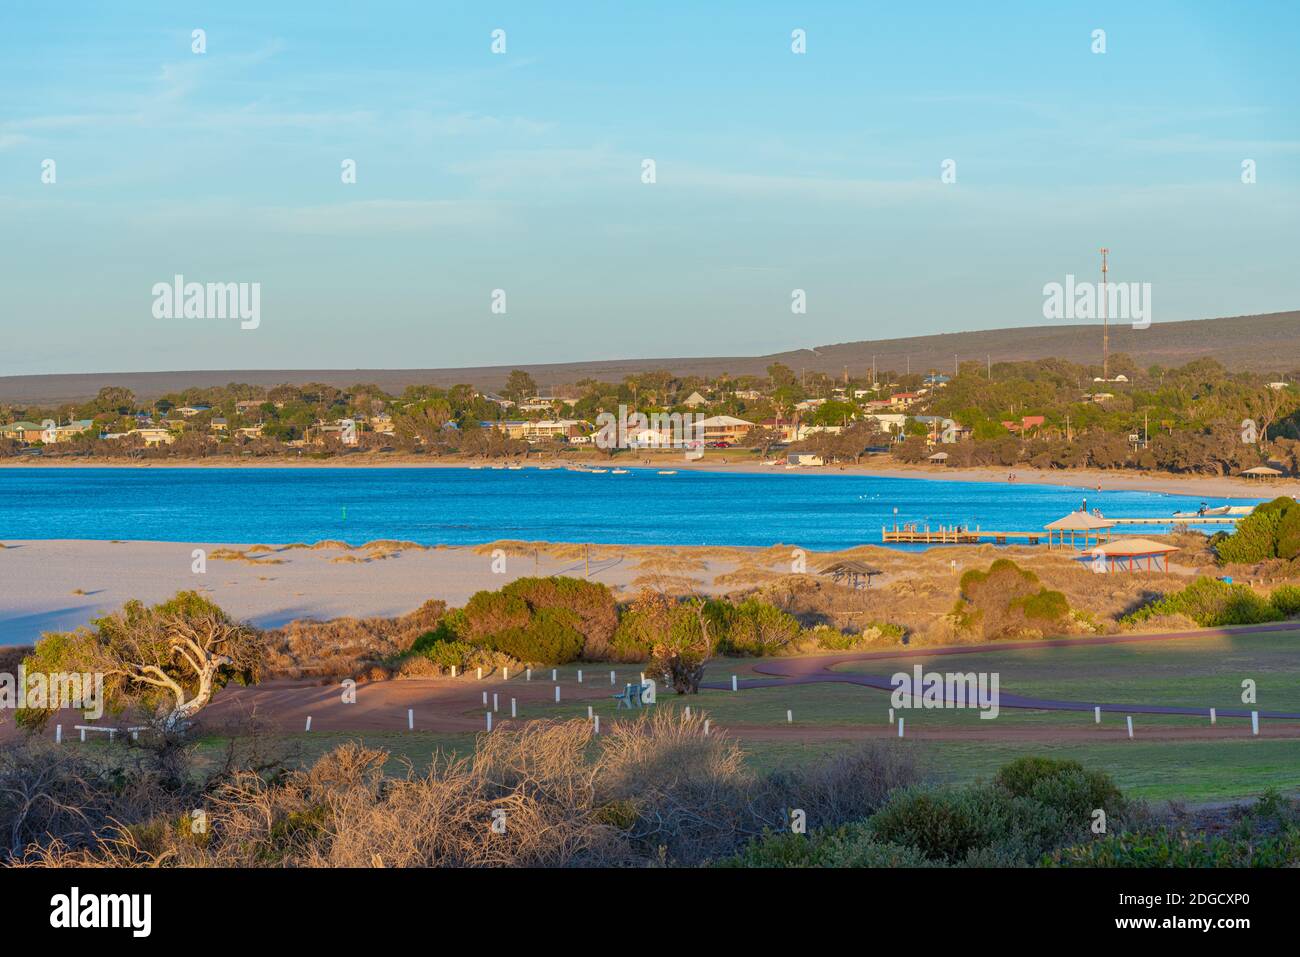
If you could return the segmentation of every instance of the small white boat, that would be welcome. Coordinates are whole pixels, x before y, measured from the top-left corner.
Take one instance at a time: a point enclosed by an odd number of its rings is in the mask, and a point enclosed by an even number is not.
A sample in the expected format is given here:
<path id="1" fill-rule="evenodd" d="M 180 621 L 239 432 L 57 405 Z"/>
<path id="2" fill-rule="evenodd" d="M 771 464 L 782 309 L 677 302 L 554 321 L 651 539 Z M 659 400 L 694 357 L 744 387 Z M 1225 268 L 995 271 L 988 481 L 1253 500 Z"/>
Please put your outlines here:
<path id="1" fill-rule="evenodd" d="M 673 475 L 677 474 L 677 470 L 659 470 L 657 474 L 662 475 Z"/>
<path id="2" fill-rule="evenodd" d="M 522 470 L 524 466 L 520 465 L 511 465 L 507 466 L 508 470 Z"/>
<path id="3" fill-rule="evenodd" d="M 611 470 L 602 468 L 594 468 L 586 470 L 591 474 L 606 474 Z"/>
<path id="4" fill-rule="evenodd" d="M 611 474 L 620 475 L 629 474 L 629 470 L 625 469 L 613 469 Z"/>

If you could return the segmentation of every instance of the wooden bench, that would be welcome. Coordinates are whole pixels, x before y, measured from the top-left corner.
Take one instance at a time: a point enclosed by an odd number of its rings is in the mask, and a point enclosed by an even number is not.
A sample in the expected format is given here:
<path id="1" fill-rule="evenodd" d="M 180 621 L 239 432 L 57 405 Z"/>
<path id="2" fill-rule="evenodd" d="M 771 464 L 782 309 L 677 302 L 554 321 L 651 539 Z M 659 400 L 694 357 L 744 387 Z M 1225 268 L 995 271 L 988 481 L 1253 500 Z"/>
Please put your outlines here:
<path id="1" fill-rule="evenodd" d="M 625 685 L 624 691 L 610 696 L 616 699 L 616 710 L 625 707 L 629 709 L 642 707 L 642 696 L 647 689 L 646 685 L 629 683 Z"/>
<path id="2" fill-rule="evenodd" d="M 74 728 L 80 732 L 80 741 L 86 742 L 86 732 L 90 731 L 104 733 L 108 733 L 110 741 L 114 740 L 116 734 L 119 730 L 114 727 L 109 727 L 85 725 L 75 725 Z"/>

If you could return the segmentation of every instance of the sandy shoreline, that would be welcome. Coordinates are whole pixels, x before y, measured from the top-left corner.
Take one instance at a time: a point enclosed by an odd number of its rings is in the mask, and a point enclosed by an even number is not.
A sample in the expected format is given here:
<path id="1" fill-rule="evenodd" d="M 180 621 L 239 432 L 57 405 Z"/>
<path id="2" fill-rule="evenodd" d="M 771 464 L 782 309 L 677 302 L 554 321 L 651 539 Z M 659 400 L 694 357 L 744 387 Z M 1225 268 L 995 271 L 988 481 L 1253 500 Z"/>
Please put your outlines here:
<path id="1" fill-rule="evenodd" d="M 407 614 L 431 598 L 461 606 L 478 590 L 497 589 L 516 578 L 537 575 L 589 576 L 616 589 L 639 589 L 635 582 L 654 571 L 641 564 L 646 551 L 616 546 L 595 546 L 589 567 L 579 552 L 558 545 L 564 557 L 551 554 L 495 556 L 484 546 L 402 548 L 380 553 L 358 548 L 285 548 L 248 554 L 254 561 L 212 558 L 219 549 L 248 550 L 252 544 L 71 540 L 7 540 L 0 552 L 0 575 L 6 586 L 0 593 L 0 645 L 33 643 L 44 631 L 73 629 L 120 607 L 131 598 L 155 604 L 182 590 L 199 590 L 235 617 L 263 627 L 277 627 L 297 618 L 389 617 Z M 737 562 L 709 560 L 696 569 L 707 592 L 724 591 L 709 584 L 716 575 L 732 570 Z M 207 557 L 205 573 L 194 572 L 194 549 L 202 549 Z"/>
<path id="2" fill-rule="evenodd" d="M 591 458 L 534 460 L 527 463 L 526 468 L 542 464 L 561 467 L 573 464 L 597 464 L 627 468 L 698 470 L 724 473 L 815 476 L 868 476 L 891 478 L 1000 483 L 1011 485 L 1048 485 L 1081 489 L 1128 490 L 1220 498 L 1269 499 L 1282 495 L 1300 496 L 1300 479 L 1263 482 L 1227 476 L 1183 476 L 1170 473 L 1088 469 L 1051 471 L 983 467 L 965 468 L 869 462 L 852 465 L 789 469 L 753 461 L 737 462 L 714 458 L 691 462 L 673 456 L 654 456 L 649 461 L 618 458 L 608 461 Z M 0 464 L 0 469 L 101 468 L 234 468 L 449 468 L 490 467 L 488 461 L 427 459 L 421 456 L 392 456 L 356 455 L 330 459 L 293 460 L 271 459 L 253 461 L 200 459 L 180 461 L 132 462 L 101 460 L 38 461 L 31 459 Z M 1014 483 L 1008 482 L 1009 475 L 1015 475 Z"/>

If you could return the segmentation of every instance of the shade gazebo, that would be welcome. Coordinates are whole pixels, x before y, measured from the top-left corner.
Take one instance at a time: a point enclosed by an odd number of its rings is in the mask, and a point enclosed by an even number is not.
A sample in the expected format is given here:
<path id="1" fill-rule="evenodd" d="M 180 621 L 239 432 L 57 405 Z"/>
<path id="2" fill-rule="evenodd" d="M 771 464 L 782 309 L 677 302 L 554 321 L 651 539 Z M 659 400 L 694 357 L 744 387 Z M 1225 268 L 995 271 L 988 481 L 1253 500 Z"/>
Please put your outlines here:
<path id="1" fill-rule="evenodd" d="M 1278 477 L 1284 474 L 1281 470 L 1266 466 L 1259 466 L 1244 470 L 1239 475 L 1248 478 L 1256 478 L 1261 480 Z"/>
<path id="2" fill-rule="evenodd" d="M 1065 547 L 1065 534 L 1069 533 L 1071 546 L 1076 546 L 1076 536 L 1082 535 L 1084 548 L 1088 545 L 1089 539 L 1095 539 L 1098 545 L 1109 538 L 1109 530 L 1116 524 L 1112 521 L 1084 511 L 1075 511 L 1044 526 L 1048 533 L 1048 548 L 1053 547 L 1053 533 L 1060 532 L 1059 547 Z"/>
<path id="3" fill-rule="evenodd" d="M 1135 563 L 1145 558 L 1147 562 L 1147 570 L 1152 570 L 1153 561 L 1156 569 L 1160 569 L 1160 558 L 1164 559 L 1163 571 L 1168 572 L 1168 554 L 1179 550 L 1177 546 L 1170 545 L 1143 538 L 1128 538 L 1105 543 L 1088 550 L 1087 554 L 1109 560 L 1107 564 L 1107 571 L 1113 571 L 1120 567 L 1127 561 L 1129 571 L 1134 571 L 1137 567 Z"/>
<path id="4" fill-rule="evenodd" d="M 832 580 L 837 583 L 845 581 L 854 589 L 861 587 L 861 583 L 864 577 L 868 588 L 872 577 L 882 573 L 879 569 L 871 567 L 862 562 L 854 560 L 842 560 L 826 567 L 820 574 L 831 576 Z"/>

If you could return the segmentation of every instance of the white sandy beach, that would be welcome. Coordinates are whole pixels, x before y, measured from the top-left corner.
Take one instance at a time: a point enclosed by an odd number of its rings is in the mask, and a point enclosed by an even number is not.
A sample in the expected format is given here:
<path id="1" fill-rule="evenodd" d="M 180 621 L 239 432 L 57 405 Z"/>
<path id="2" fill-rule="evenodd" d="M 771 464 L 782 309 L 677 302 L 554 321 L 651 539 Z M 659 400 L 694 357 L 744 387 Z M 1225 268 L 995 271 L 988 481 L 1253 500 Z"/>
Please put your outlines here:
<path id="1" fill-rule="evenodd" d="M 60 540 L 42 541 L 7 540 L 0 552 L 0 644 L 30 644 L 46 631 L 72 629 L 135 598 L 154 604 L 182 590 L 200 590 L 232 615 L 263 627 L 275 627 L 297 618 L 402 616 L 433 597 L 460 606 L 476 591 L 499 588 L 513 579 L 533 575 L 584 575 L 583 558 L 563 560 L 543 554 L 535 558 L 507 555 L 504 573 L 494 572 L 492 555 L 476 553 L 473 547 L 407 548 L 387 558 L 366 560 L 363 549 L 294 549 L 260 554 L 257 564 L 208 558 L 204 575 L 192 572 L 193 549 L 203 549 L 209 556 L 220 548 L 247 549 L 248 545 Z M 615 545 L 596 550 L 590 567 L 591 578 L 616 588 L 627 586 L 646 573 L 636 559 L 617 555 Z M 714 575 L 731 569 L 727 563 L 713 563 L 697 573 L 707 588 Z"/>

